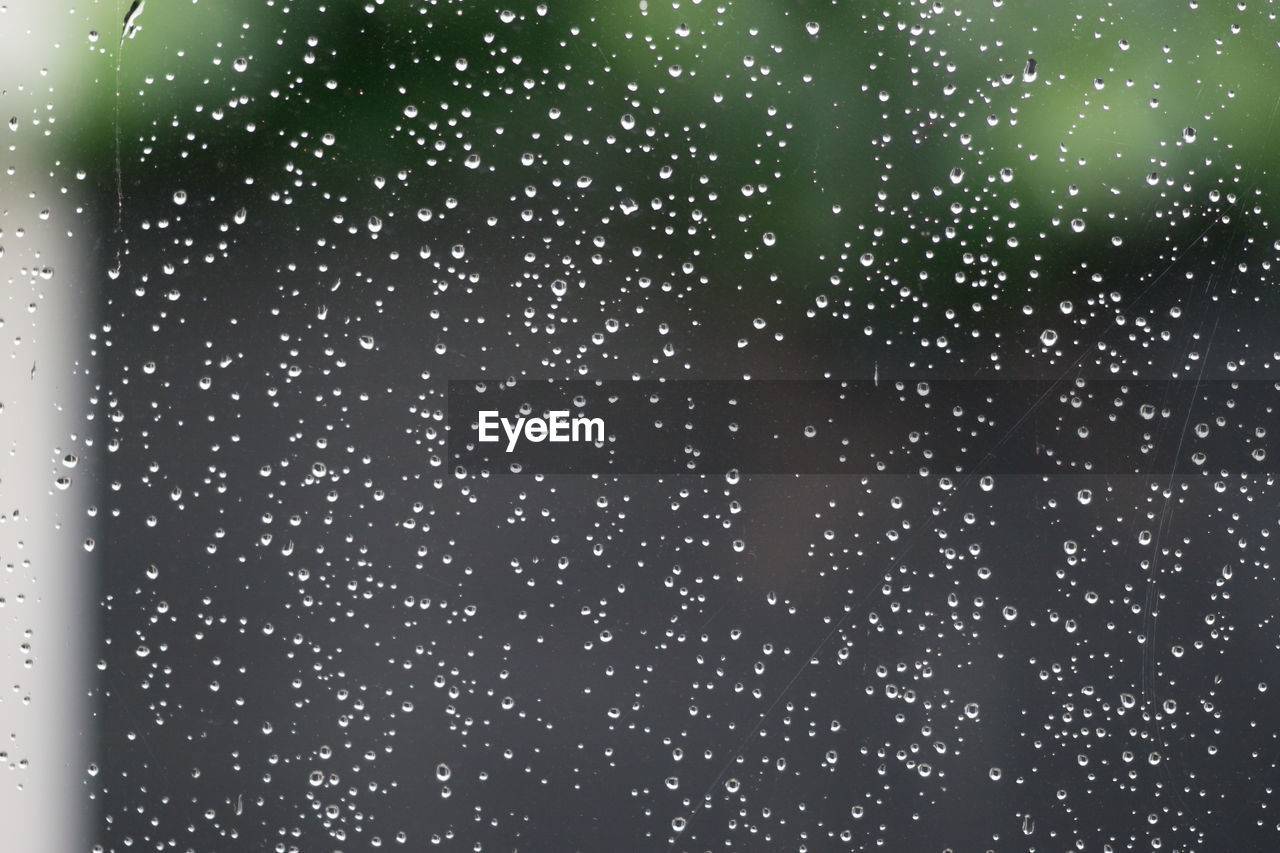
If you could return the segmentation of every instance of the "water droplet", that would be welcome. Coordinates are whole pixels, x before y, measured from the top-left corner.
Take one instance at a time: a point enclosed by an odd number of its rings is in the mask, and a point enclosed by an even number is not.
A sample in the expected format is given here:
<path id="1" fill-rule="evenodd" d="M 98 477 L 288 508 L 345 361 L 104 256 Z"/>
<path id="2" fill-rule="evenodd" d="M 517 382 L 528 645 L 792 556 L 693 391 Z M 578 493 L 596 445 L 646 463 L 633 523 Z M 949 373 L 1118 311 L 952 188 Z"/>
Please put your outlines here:
<path id="1" fill-rule="evenodd" d="M 452 771 L 448 764 L 442 762 L 437 765 L 436 772 L 436 778 L 443 783 L 451 778 Z"/>
<path id="2" fill-rule="evenodd" d="M 178 190 L 174 192 L 172 198 L 175 205 L 184 205 L 187 200 L 187 193 L 183 190 Z"/>
<path id="3" fill-rule="evenodd" d="M 235 71 L 242 73 L 246 71 L 249 63 L 247 59 L 243 57 L 236 58 L 233 63 L 233 67 Z"/>
<path id="4" fill-rule="evenodd" d="M 1058 333 L 1053 329 L 1044 329 L 1040 336 L 1040 342 L 1045 348 L 1054 346 L 1058 340 Z"/>
<path id="5" fill-rule="evenodd" d="M 805 24 L 806 32 L 811 36 L 817 36 L 820 31 L 820 24 L 815 21 L 810 21 Z"/>

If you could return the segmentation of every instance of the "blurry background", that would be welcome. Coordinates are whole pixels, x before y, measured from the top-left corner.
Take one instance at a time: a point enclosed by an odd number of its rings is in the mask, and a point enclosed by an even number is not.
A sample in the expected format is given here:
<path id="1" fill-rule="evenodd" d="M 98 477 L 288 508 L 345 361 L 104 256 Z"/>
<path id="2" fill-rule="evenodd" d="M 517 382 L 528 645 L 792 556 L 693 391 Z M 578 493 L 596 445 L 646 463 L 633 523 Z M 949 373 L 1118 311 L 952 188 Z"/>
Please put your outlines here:
<path id="1" fill-rule="evenodd" d="M 477 849 L 821 849 L 1266 848 L 1277 830 L 1267 811 L 1277 749 L 1265 671 L 1275 662 L 1268 532 L 1276 524 L 1267 421 L 1236 399 L 1275 393 L 1273 153 L 1277 32 L 1269 7 L 896 3 L 430 4 L 152 3 L 122 42 L 126 6 L 5 10 L 5 216 L 4 545 L 6 758 L 15 774 L 2 806 L 37 838 L 17 849 L 74 849 L 76 831 L 103 849 L 362 849 L 376 844 Z M 445 382 L 465 378 L 743 378 L 1063 378 L 1059 432 L 1090 441 L 1206 453 L 1202 476 L 1012 477 L 944 489 L 937 478 L 456 477 L 445 463 Z M 1175 398 L 1123 400 L 1147 426 L 1116 426 L 1117 400 L 1089 392 L 1095 378 L 1183 379 Z M 908 448 L 919 425 L 886 423 Z"/>

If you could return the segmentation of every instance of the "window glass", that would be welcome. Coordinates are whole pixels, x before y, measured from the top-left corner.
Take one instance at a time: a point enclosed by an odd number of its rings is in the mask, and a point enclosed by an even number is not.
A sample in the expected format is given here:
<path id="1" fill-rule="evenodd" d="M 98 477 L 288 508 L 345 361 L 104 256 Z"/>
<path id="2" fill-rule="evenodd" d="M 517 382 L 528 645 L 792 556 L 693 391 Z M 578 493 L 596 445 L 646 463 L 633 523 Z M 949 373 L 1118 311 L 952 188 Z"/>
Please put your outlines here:
<path id="1" fill-rule="evenodd" d="M 19 791 L 75 806 L 91 849 L 998 850 L 1269 849 L 1280 827 L 1270 809 L 1276 750 L 1272 553 L 1280 340 L 1275 331 L 1275 15 L 1266 4 L 741 3 L 266 3 L 117 4 L 23 17 L 3 105 L 8 128 L 4 221 L 7 486 L 4 620 L 14 690 L 3 702 Z"/>

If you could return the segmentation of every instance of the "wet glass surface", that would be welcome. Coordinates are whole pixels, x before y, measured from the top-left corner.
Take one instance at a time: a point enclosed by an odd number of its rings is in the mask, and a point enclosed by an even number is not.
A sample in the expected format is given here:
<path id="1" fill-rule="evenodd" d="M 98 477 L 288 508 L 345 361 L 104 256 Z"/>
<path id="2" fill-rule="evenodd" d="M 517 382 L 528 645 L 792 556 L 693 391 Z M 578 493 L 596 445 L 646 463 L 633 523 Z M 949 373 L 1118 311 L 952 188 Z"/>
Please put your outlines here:
<path id="1" fill-rule="evenodd" d="M 59 370 L 84 418 L 18 442 L 46 464 L 32 497 L 79 525 L 41 530 L 87 556 L 90 743 L 75 782 L 94 849 L 820 850 L 1267 850 L 1280 830 L 1271 810 L 1277 748 L 1272 554 L 1280 343 L 1275 322 L 1274 14 L 1266 7 L 752 3 L 266 4 L 152 6 L 76 12 L 62 38 L 76 70 L 7 95 L 13 197 L 38 185 L 82 270 L 38 258 L 19 221 L 3 226 L 12 315 L 63 287 L 82 294 L 83 328 L 29 312 L 43 337 L 67 327 Z M 531 442 L 528 459 L 477 445 L 477 405 L 509 385 L 500 414 L 606 413 L 598 448 Z M 7 343 L 27 396 L 51 373 L 27 362 L 16 330 Z"/>

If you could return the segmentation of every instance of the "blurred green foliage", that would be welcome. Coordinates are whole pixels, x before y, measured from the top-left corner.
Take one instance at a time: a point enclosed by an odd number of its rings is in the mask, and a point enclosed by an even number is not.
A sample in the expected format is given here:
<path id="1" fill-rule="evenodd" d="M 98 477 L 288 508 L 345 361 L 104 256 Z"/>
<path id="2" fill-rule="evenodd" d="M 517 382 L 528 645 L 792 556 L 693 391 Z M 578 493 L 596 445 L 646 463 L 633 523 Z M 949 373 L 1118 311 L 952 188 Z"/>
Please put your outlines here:
<path id="1" fill-rule="evenodd" d="M 751 301 L 772 300 L 766 279 L 819 290 L 830 277 L 887 295 L 913 280 L 937 299 L 967 265 L 976 269 L 955 284 L 985 280 L 1039 306 L 1097 288 L 1094 271 L 1115 269 L 1144 287 L 1188 245 L 1227 225 L 1227 244 L 1268 243 L 1262 219 L 1242 216 L 1276 190 L 1270 136 L 1278 110 L 1273 12 L 1236 5 L 1115 4 L 677 2 L 513 4 L 508 8 L 473 3 L 167 4 L 154 0 L 117 57 L 115 37 L 96 42 L 94 103 L 69 138 L 108 186 L 117 120 L 127 197 L 183 180 L 209 183 L 290 176 L 372 210 L 388 203 L 371 188 L 373 177 L 407 169 L 423 196 L 457 196 L 476 208 L 510 207 L 522 191 L 521 156 L 536 151 L 539 173 L 568 182 L 592 175 L 592 216 L 629 195 L 641 206 L 663 194 L 703 218 L 654 235 L 660 215 L 617 233 L 634 240 L 664 239 L 675 259 L 715 252 L 716 271 L 744 283 Z M 470 153 L 481 156 L 480 169 L 456 168 Z M 948 325 L 926 316 L 929 329 Z"/>

